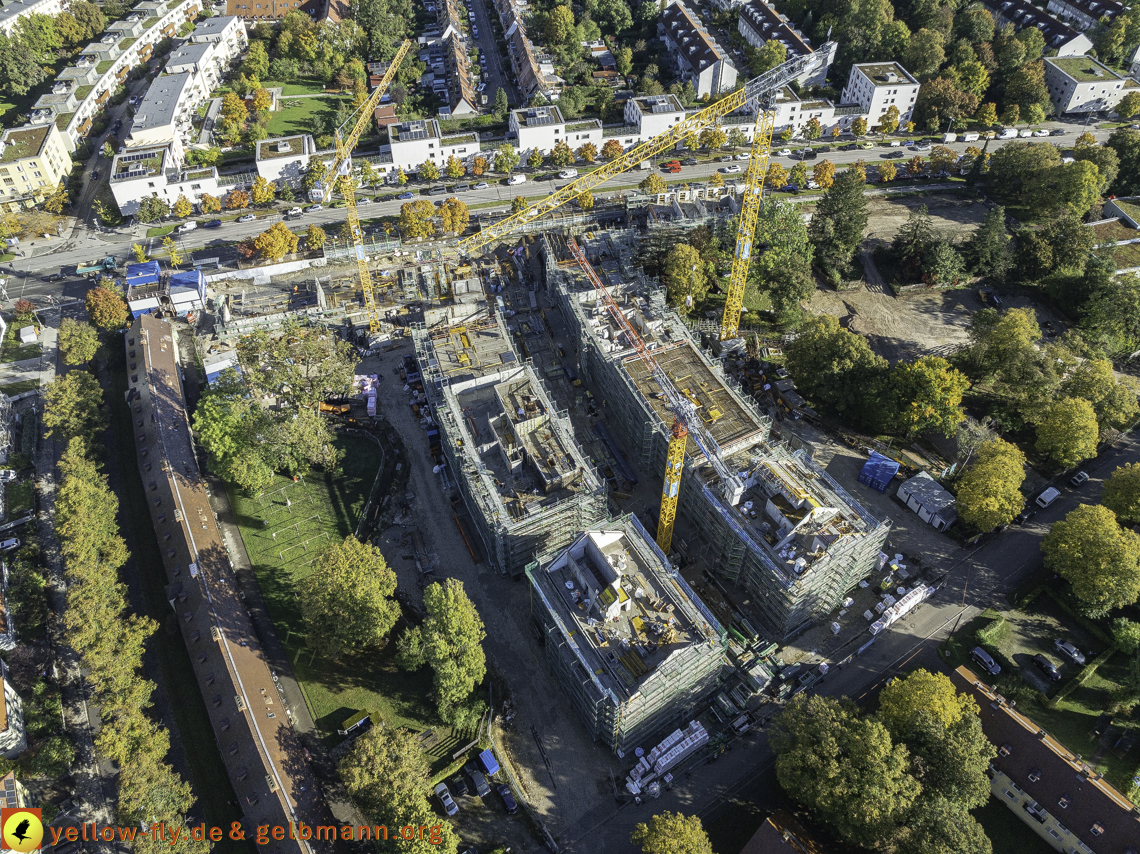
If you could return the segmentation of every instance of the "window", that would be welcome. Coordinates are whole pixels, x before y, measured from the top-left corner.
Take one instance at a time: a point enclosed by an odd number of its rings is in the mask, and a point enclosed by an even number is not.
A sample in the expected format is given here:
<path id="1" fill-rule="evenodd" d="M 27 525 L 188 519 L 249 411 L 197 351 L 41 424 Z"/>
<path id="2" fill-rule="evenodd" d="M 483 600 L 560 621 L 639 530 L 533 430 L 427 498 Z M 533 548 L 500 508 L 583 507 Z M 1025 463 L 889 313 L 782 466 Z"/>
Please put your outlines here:
<path id="1" fill-rule="evenodd" d="M 1007 789 L 1003 789 L 1003 794 L 1011 800 L 1017 800 L 1017 795 L 1009 790 Z"/>
<path id="2" fill-rule="evenodd" d="M 12 185 L 14 184 L 14 180 L 10 178 L 4 178 L 3 180 L 5 185 Z"/>
<path id="3" fill-rule="evenodd" d="M 34 177 L 38 178 L 42 177 L 40 172 L 38 171 L 37 171 L 33 173 L 34 175 Z"/>
<path id="4" fill-rule="evenodd" d="M 1099 836 L 1103 834 L 1105 830 L 1102 824 L 1098 822 L 1094 822 L 1090 830 L 1091 833 L 1095 836 Z"/>
<path id="5" fill-rule="evenodd" d="M 1062 795 L 1058 801 L 1058 805 L 1063 809 L 1067 809 L 1070 804 L 1069 796 L 1066 794 Z"/>
<path id="6" fill-rule="evenodd" d="M 1032 782 L 1037 782 L 1041 779 L 1042 773 L 1040 769 L 1035 768 L 1030 771 L 1028 775 L 1028 779 Z"/>
<path id="7" fill-rule="evenodd" d="M 1048 833 L 1054 838 L 1059 840 L 1061 838 L 1059 834 L 1052 828 L 1047 828 Z"/>

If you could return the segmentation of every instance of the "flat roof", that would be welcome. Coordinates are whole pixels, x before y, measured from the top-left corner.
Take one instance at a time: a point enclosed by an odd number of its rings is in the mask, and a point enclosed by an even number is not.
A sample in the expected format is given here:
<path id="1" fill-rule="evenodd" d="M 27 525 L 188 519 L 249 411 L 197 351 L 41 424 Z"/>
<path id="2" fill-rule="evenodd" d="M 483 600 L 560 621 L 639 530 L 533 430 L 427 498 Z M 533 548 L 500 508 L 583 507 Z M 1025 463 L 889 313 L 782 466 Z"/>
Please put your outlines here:
<path id="1" fill-rule="evenodd" d="M 110 178 L 112 182 L 147 177 L 159 174 L 162 170 L 166 151 L 165 147 L 147 147 L 139 149 L 130 149 L 115 156 L 112 166 Z"/>
<path id="2" fill-rule="evenodd" d="M 256 160 L 265 160 L 306 154 L 308 151 L 304 134 L 294 136 L 261 140 L 257 143 Z"/>
<path id="3" fill-rule="evenodd" d="M 407 142 L 422 139 L 439 137 L 438 123 L 433 119 L 417 119 L 390 125 L 388 129 L 391 142 Z"/>
<path id="4" fill-rule="evenodd" d="M 677 97 L 671 94 L 648 96 L 638 96 L 630 99 L 636 106 L 640 112 L 649 114 L 669 112 L 684 112 L 684 108 Z"/>
<path id="5" fill-rule="evenodd" d="M 215 16 L 196 23 L 195 29 L 191 35 L 191 39 L 212 35 L 220 35 L 232 22 L 243 20 L 237 16 Z"/>
<path id="6" fill-rule="evenodd" d="M 686 592 L 671 576 L 669 566 L 643 529 L 628 516 L 598 530 L 586 531 L 547 564 L 529 574 L 550 606 L 573 636 L 581 665 L 622 701 L 631 697 L 674 655 L 697 644 L 720 645 L 719 625 L 710 622 Z"/>
<path id="7" fill-rule="evenodd" d="M 5 144 L 3 151 L 0 155 L 0 163 L 7 163 L 38 155 L 42 150 L 50 131 L 51 123 L 7 130 L 2 137 Z"/>
<path id="8" fill-rule="evenodd" d="M 855 64 L 853 67 L 858 69 L 876 85 L 894 85 L 894 82 L 901 83 L 908 83 L 917 85 L 918 81 L 904 68 L 898 62 L 888 62 L 884 63 L 869 63 Z M 886 79 L 887 75 L 894 73 L 900 80 L 889 83 Z"/>
<path id="9" fill-rule="evenodd" d="M 549 106 L 518 108 L 512 111 L 520 127 L 533 128 L 556 124 L 564 124 L 564 118 L 559 108 L 555 105 L 547 105 Z"/>
<path id="10" fill-rule="evenodd" d="M 167 70 L 172 67 L 189 63 L 200 63 L 214 48 L 212 43 L 204 42 L 191 42 L 183 45 L 169 55 L 166 65 Z"/>
<path id="11" fill-rule="evenodd" d="M 177 108 L 183 93 L 191 84 L 193 77 L 188 71 L 176 74 L 166 75 L 158 78 L 152 83 L 138 109 L 131 128 L 131 135 L 140 130 L 146 130 L 173 124 Z"/>
<path id="12" fill-rule="evenodd" d="M 1123 80 L 1123 77 L 1091 56 L 1073 56 L 1071 57 L 1046 57 L 1045 61 L 1078 82 L 1094 82 L 1100 80 Z"/>

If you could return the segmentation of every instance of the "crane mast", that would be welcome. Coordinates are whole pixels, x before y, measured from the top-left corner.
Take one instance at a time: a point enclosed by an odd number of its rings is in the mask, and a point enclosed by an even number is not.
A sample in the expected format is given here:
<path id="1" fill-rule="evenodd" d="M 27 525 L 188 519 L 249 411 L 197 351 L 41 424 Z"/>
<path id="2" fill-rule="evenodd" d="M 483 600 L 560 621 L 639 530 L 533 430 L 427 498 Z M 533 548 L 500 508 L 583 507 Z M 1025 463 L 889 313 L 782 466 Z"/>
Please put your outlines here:
<path id="1" fill-rule="evenodd" d="M 560 206 L 612 178 L 628 171 L 642 162 L 668 150 L 729 114 L 746 106 L 765 107 L 778 90 L 803 74 L 825 67 L 835 48 L 835 43 L 829 41 L 816 51 L 790 60 L 754 79 L 710 106 L 689 116 L 674 126 L 607 163 L 575 180 L 524 210 L 496 222 L 459 242 L 459 251 L 468 254 L 507 236 L 528 223 L 549 214 Z"/>
<path id="2" fill-rule="evenodd" d="M 310 197 L 313 202 L 328 203 L 338 177 L 347 176 L 351 182 L 351 155 L 381 98 L 395 77 L 399 67 L 414 43 L 409 40 L 405 40 L 390 64 L 381 81 L 367 100 L 358 108 L 355 122 L 347 137 L 343 137 L 339 127 L 335 133 L 335 144 L 336 156 L 327 181 L 315 183 Z M 354 189 L 344 194 L 347 206 L 347 223 L 351 232 L 364 306 L 368 316 L 370 333 L 380 332 L 380 319 L 377 311 L 370 272 L 357 210 Z M 354 121 L 351 115 L 343 127 Z"/>
<path id="3" fill-rule="evenodd" d="M 618 306 L 575 240 L 571 237 L 567 240 L 570 251 L 592 285 L 602 296 L 603 301 L 612 318 L 628 339 L 665 396 L 675 420 L 669 452 L 669 460 L 663 492 L 658 531 L 658 542 L 666 552 L 671 539 L 673 522 L 675 518 L 684 448 L 684 436 L 691 436 L 720 479 L 725 498 L 734 506 L 743 490 L 740 480 L 727 466 L 718 443 L 706 430 L 697 413 L 694 404 L 680 392 L 654 358 L 641 337 Z M 679 463 L 673 459 L 680 448 Z"/>

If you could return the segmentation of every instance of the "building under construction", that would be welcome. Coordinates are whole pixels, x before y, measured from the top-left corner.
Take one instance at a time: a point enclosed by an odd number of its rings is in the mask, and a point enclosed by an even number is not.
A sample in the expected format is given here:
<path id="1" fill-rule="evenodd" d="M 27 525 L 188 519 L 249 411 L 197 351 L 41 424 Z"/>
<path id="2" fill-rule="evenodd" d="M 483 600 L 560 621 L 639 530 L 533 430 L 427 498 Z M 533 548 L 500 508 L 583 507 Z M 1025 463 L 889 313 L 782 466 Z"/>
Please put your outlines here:
<path id="1" fill-rule="evenodd" d="M 490 313 L 457 325 L 414 326 L 412 332 L 426 393 L 442 435 L 444 457 L 462 493 L 492 562 L 503 572 L 520 575 L 536 554 L 565 546 L 575 534 L 607 517 L 606 495 L 597 473 L 574 439 L 566 413 L 557 410 L 531 365 L 517 360 L 498 313 Z"/>
<path id="2" fill-rule="evenodd" d="M 621 752 L 648 743 L 651 736 L 664 729 L 683 725 L 717 686 L 719 677 L 726 669 L 726 632 L 668 561 L 636 517 L 628 515 L 578 534 L 568 546 L 531 564 L 526 570 L 532 591 L 532 616 L 543 637 L 547 662 L 594 738 Z"/>
<path id="3" fill-rule="evenodd" d="M 692 404 L 737 482 L 723 485 L 695 442 L 689 438 L 678 513 L 690 557 L 700 557 L 724 579 L 738 583 L 753 594 L 753 605 L 770 628 L 781 637 L 839 605 L 846 592 L 875 569 L 891 523 L 874 519 L 803 451 L 769 441 L 770 422 L 716 362 L 707 358 L 676 314 L 665 306 L 661 287 L 627 264 L 635 256 L 629 234 L 598 232 L 579 242 L 609 293 L 675 387 Z M 655 477 L 663 473 L 673 417 L 664 394 L 558 234 L 546 234 L 543 243 L 547 287 L 570 328 L 578 331 L 578 369 L 602 398 L 607 424 L 639 461 L 642 474 Z"/>

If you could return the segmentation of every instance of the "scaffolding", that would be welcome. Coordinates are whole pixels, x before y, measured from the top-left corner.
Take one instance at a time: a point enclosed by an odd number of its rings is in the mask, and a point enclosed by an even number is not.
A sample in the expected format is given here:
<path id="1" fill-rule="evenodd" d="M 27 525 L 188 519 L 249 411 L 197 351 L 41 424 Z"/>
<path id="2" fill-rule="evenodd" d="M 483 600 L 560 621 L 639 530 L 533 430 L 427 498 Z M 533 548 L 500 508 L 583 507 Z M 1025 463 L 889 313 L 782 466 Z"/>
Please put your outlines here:
<path id="1" fill-rule="evenodd" d="M 412 324 L 411 332 L 429 406 L 442 434 L 444 455 L 493 564 L 503 573 L 519 576 L 537 553 L 564 546 L 578 532 L 607 517 L 605 486 L 573 437 L 566 412 L 557 409 L 530 361 L 518 362 L 498 313 L 461 326 L 429 329 L 422 324 Z M 501 393 L 504 384 L 516 387 L 523 383 L 543 418 L 510 429 L 526 455 L 542 456 L 529 462 L 527 490 L 520 487 L 519 469 L 511 464 L 510 450 L 492 425 L 515 415 L 505 411 Z M 483 431 L 469 404 L 483 407 L 489 429 Z M 500 465 L 501 454 L 508 458 Z"/>
<path id="2" fill-rule="evenodd" d="M 890 520 L 876 520 L 812 461 L 806 452 L 769 442 L 770 422 L 731 377 L 701 350 L 690 331 L 665 304 L 661 287 L 628 262 L 634 256 L 628 234 L 592 234 L 580 240 L 600 277 L 642 334 L 655 359 L 670 367 L 671 380 L 693 401 L 732 469 L 747 475 L 749 506 L 758 502 L 761 513 L 744 513 L 721 496 L 715 476 L 696 447 L 690 444 L 681 481 L 678 521 L 695 533 L 689 555 L 700 555 L 716 573 L 750 592 L 757 611 L 777 636 L 787 636 L 804 623 L 836 607 L 847 590 L 872 573 L 890 528 Z M 548 290 L 569 328 L 578 330 L 578 372 L 598 390 L 608 427 L 640 459 L 641 471 L 655 475 L 665 470 L 673 416 L 639 366 L 632 346 L 604 324 L 593 289 L 572 261 L 561 236 L 549 233 L 542 239 Z M 820 526 L 817 548 L 797 547 L 795 559 L 789 561 L 780 555 L 780 540 L 763 514 L 770 495 L 786 496 L 796 504 L 832 508 L 837 512 L 813 516 L 810 524 Z"/>

